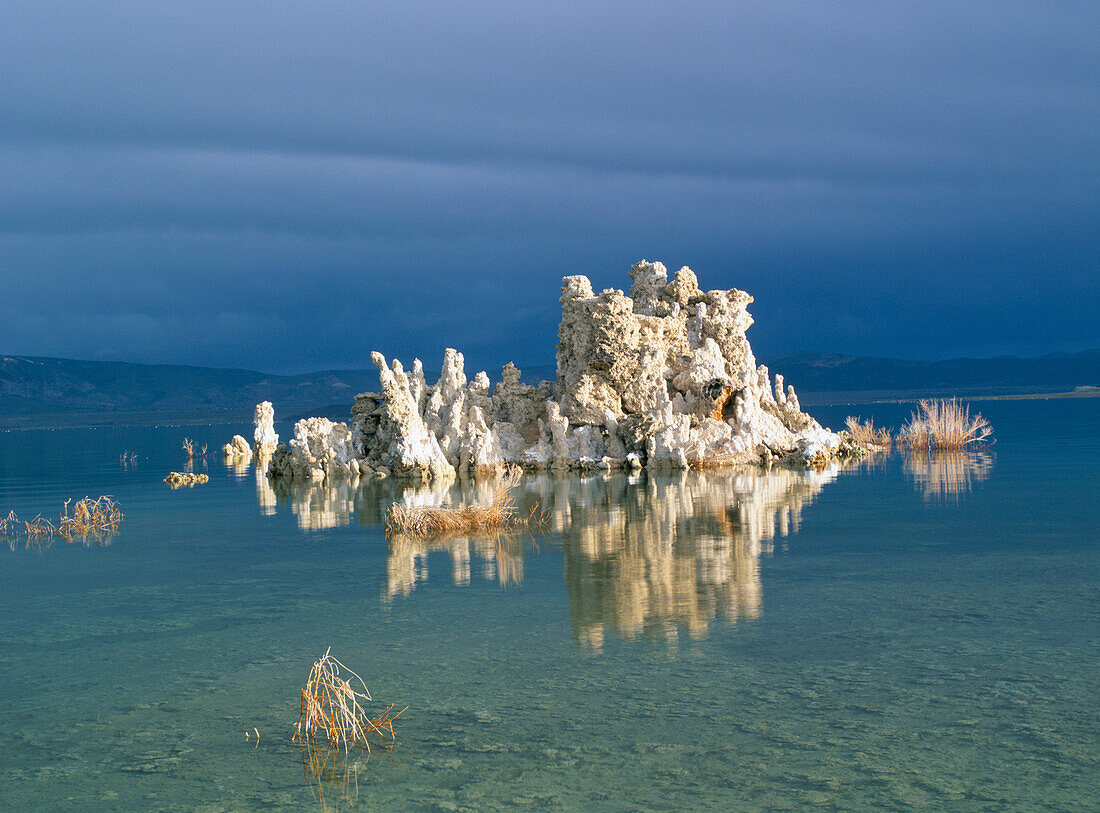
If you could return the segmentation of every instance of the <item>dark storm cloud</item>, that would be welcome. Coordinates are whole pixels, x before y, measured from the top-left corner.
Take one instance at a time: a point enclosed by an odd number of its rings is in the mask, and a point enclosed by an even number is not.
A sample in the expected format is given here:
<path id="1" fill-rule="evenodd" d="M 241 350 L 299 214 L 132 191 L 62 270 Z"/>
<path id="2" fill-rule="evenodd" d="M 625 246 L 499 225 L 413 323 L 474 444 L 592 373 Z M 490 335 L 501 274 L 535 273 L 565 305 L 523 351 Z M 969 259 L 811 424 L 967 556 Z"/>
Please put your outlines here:
<path id="1" fill-rule="evenodd" d="M 341 4 L 264 3 L 116 4 L 7 4 L 0 15 L 0 333 L 4 352 L 237 365 L 275 370 L 364 365 L 370 348 L 433 359 L 446 342 L 479 362 L 550 360 L 561 275 L 586 272 L 597 287 L 625 287 L 628 264 L 644 256 L 694 267 L 706 287 L 742 287 L 755 295 L 753 339 L 759 353 L 812 349 L 914 357 L 1071 349 L 1100 345 L 1096 324 L 1100 193 L 1097 12 L 1094 4 L 827 3 Z"/>

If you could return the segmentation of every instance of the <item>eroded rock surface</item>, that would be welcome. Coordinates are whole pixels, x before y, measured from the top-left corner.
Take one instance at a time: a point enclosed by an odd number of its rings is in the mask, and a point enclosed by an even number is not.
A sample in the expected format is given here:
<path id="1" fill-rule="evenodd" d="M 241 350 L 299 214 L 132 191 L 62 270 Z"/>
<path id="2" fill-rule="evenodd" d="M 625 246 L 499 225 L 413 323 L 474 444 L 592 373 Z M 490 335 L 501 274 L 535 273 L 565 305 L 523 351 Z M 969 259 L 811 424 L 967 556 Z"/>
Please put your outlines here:
<path id="1" fill-rule="evenodd" d="M 522 384 L 519 370 L 509 362 L 494 388 L 484 371 L 468 379 L 462 354 L 447 348 L 438 382 L 428 385 L 419 358 L 408 372 L 397 359 L 390 364 L 377 352 L 371 356 L 380 373 L 382 392 L 357 395 L 348 439 L 330 440 L 333 430 L 319 424 L 296 434 L 282 458 L 272 460 L 271 473 L 321 478 L 357 465 L 359 475 L 410 477 L 422 480 L 449 479 L 458 473 L 490 471 L 512 463 L 535 469 L 683 468 L 779 462 L 807 465 L 863 454 L 846 433 L 831 433 L 802 411 L 794 390 L 757 363 L 744 332 L 754 323 L 747 309 L 753 298 L 738 289 L 702 291 L 695 274 L 684 266 L 670 280 L 663 264 L 643 261 L 632 267 L 630 294 L 612 288 L 596 294 L 586 276 L 566 276 L 562 285 L 556 383 Z"/>

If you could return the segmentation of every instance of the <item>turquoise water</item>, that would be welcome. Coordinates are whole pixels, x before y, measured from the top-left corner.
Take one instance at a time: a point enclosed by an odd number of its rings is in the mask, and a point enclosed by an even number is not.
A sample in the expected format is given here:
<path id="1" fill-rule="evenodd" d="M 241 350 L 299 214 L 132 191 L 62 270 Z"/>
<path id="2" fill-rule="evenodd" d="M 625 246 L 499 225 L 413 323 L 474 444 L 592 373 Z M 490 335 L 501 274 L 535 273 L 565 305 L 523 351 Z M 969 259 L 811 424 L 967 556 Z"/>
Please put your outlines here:
<path id="1" fill-rule="evenodd" d="M 248 426 L 0 432 L 0 515 L 56 514 L 67 498 L 113 494 L 126 516 L 117 534 L 101 543 L 0 548 L 0 685 L 6 741 L 0 752 L 0 808 L 16 810 L 500 810 L 796 810 L 807 809 L 1093 810 L 1100 798 L 1100 539 L 1097 532 L 1100 399 L 981 403 L 999 439 L 986 456 L 926 462 L 894 455 L 856 468 L 805 474 L 725 472 L 656 477 L 527 477 L 519 501 L 549 511 L 547 531 L 511 540 L 468 539 L 422 545 L 385 539 L 381 517 L 394 499 L 437 501 L 444 496 L 394 484 L 272 489 L 250 468 L 232 469 L 210 455 L 208 484 L 171 491 L 160 480 L 182 466 L 182 436 L 217 447 Z M 327 648 L 366 679 L 376 703 L 407 705 L 393 753 L 352 756 L 314 778 L 289 738 L 309 666 Z M 849 411 L 897 426 L 907 407 L 816 409 L 823 422 L 838 426 Z M 458 485 L 448 499 L 469 500 L 477 488 Z M 138 452 L 136 464 L 120 465 L 124 448 Z"/>

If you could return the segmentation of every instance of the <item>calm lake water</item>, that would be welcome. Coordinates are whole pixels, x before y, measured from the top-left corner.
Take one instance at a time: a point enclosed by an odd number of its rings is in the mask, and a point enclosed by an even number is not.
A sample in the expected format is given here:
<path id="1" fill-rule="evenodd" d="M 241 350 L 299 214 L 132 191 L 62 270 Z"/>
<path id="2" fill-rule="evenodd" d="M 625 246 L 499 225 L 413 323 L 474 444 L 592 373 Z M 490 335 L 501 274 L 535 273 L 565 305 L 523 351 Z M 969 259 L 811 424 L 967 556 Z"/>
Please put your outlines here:
<path id="1" fill-rule="evenodd" d="M 381 517 L 394 499 L 437 501 L 444 495 L 392 483 L 273 489 L 249 467 L 234 469 L 210 454 L 209 484 L 170 491 L 161 478 L 184 465 L 179 445 L 185 435 L 216 448 L 248 425 L 0 432 L 0 515 L 56 515 L 67 498 L 111 494 L 126 516 L 110 543 L 0 546 L 0 684 L 5 742 L 0 752 L 0 808 L 14 810 L 582 810 L 799 810 L 804 809 L 1095 810 L 1100 801 L 1100 477 L 1100 399 L 982 403 L 999 439 L 986 455 L 916 462 L 897 454 L 854 468 L 821 472 L 717 472 L 671 476 L 525 477 L 519 501 L 549 510 L 546 532 L 515 540 L 386 541 Z M 311 663 L 328 648 L 365 678 L 378 707 L 408 704 L 392 754 L 354 755 L 314 778 L 289 738 Z M 910 411 L 905 405 L 810 410 L 835 427 L 852 411 L 896 427 Z M 456 486 L 451 501 L 471 499 L 477 488 Z M 124 449 L 139 454 L 135 465 L 119 464 Z"/>

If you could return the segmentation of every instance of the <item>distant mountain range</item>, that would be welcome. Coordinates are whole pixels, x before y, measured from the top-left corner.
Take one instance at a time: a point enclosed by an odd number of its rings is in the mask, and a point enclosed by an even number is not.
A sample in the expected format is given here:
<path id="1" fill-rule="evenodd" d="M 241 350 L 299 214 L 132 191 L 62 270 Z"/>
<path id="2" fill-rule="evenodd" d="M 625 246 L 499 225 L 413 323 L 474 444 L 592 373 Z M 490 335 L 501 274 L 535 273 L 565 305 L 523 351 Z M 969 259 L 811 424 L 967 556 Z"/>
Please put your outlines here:
<path id="1" fill-rule="evenodd" d="M 71 360 L 66 359 L 0 356 L 0 416 L 13 416 L 47 412 L 144 412 L 233 411 L 249 410 L 261 400 L 272 400 L 282 412 L 342 401 L 350 404 L 356 393 L 378 387 L 378 371 L 329 371 L 290 376 L 270 375 L 249 370 Z"/>
<path id="2" fill-rule="evenodd" d="M 800 353 L 771 357 L 763 360 L 772 373 L 781 373 L 796 389 L 803 403 L 821 403 L 845 395 L 877 393 L 881 399 L 890 395 L 980 396 L 1071 391 L 1079 387 L 1100 387 L 1100 349 L 1074 353 L 1058 353 L 1029 358 L 1003 357 L 980 359 L 964 358 L 934 361 L 909 361 L 896 359 L 813 353 Z"/>
<path id="3" fill-rule="evenodd" d="M 26 424 L 45 414 L 76 413 L 87 415 L 158 413 L 194 419 L 220 412 L 235 419 L 250 417 L 252 407 L 261 400 L 273 401 L 280 419 L 311 413 L 344 419 L 356 393 L 379 389 L 376 369 L 327 371 L 290 376 L 272 375 L 247 370 L 8 356 L 0 358 L 0 421 L 8 425 Z M 806 404 L 859 398 L 872 399 L 921 395 L 997 395 L 1030 392 L 1062 392 L 1085 386 L 1100 386 L 1100 349 L 1070 354 L 1059 353 L 1035 358 L 954 359 L 943 361 L 911 361 L 826 354 L 800 353 L 762 359 L 773 373 L 782 373 Z M 525 368 L 523 379 L 531 382 L 554 377 L 553 365 Z"/>

